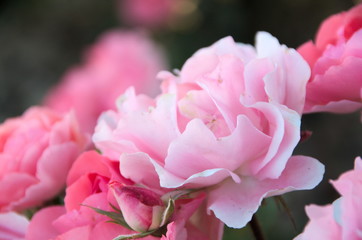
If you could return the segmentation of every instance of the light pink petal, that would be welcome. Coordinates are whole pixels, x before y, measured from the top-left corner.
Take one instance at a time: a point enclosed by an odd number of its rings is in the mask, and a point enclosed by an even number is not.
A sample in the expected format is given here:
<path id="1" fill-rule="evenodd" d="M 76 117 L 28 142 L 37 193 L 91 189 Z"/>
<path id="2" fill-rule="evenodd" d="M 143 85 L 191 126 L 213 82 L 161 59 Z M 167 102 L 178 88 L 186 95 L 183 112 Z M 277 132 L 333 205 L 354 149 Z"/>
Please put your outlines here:
<path id="1" fill-rule="evenodd" d="M 92 228 L 89 240 L 109 240 L 114 238 L 120 235 L 125 235 L 133 233 L 134 232 L 120 225 L 114 223 L 106 222 L 101 222 L 97 224 L 96 224 L 93 229 Z"/>
<path id="2" fill-rule="evenodd" d="M 362 170 L 362 158 L 360 157 L 356 157 L 354 167 L 355 170 Z"/>
<path id="3" fill-rule="evenodd" d="M 186 93 L 185 97 L 178 101 L 179 110 L 181 114 L 189 119 L 198 118 L 202 120 L 212 131 L 216 136 L 220 137 L 229 135 L 230 133 L 227 126 L 225 121 L 220 113 L 218 109 L 210 97 L 207 92 L 200 90 L 191 90 Z"/>
<path id="4" fill-rule="evenodd" d="M 159 97 L 156 108 L 151 108 L 146 112 L 133 112 L 128 115 L 123 117 L 118 123 L 117 129 L 115 131 L 116 138 L 125 139 L 134 143 L 140 151 L 146 152 L 154 159 L 161 161 L 164 159 L 167 154 L 167 149 L 169 144 L 179 133 L 176 120 L 176 102 L 175 96 L 168 94 Z"/>
<path id="5" fill-rule="evenodd" d="M 237 43 L 234 40 L 231 36 L 227 36 L 214 43 L 212 46 L 199 50 L 194 54 L 196 55 L 200 52 L 213 52 L 217 55 L 219 56 L 226 55 L 235 55 L 241 60 L 244 62 L 248 62 L 250 59 L 255 58 L 255 51 L 253 47 L 247 44 Z"/>
<path id="6" fill-rule="evenodd" d="M 146 111 L 148 110 L 150 106 L 155 106 L 155 100 L 152 98 L 146 95 L 141 94 L 137 95 L 136 96 L 136 92 L 135 87 L 131 86 L 121 95 L 117 98 L 116 104 L 117 108 L 120 113 L 130 113 L 134 111 Z"/>
<path id="7" fill-rule="evenodd" d="M 325 170 L 324 165 L 317 160 L 311 157 L 303 156 L 293 156 L 289 159 L 287 164 L 281 176 L 277 179 L 265 180 L 271 187 L 276 189 L 276 190 L 268 192 L 268 196 L 281 195 L 281 194 L 295 190 L 308 190 L 312 189 L 319 184 L 323 177 Z"/>
<path id="8" fill-rule="evenodd" d="M 160 182 L 162 187 L 169 188 L 175 188 L 183 186 L 189 188 L 200 188 L 213 185 L 218 183 L 222 181 L 228 177 L 230 177 L 236 182 L 240 182 L 240 177 L 231 171 L 222 168 L 210 169 L 194 174 L 187 179 L 186 180 L 178 177 L 162 168 L 162 167 L 158 165 L 154 161 L 153 163 L 160 178 Z"/>
<path id="9" fill-rule="evenodd" d="M 175 95 L 167 94 L 162 96 L 158 99 L 156 107 L 149 106 L 146 112 L 144 111 L 132 111 L 127 113 L 118 121 L 116 129 L 113 130 L 110 141 L 105 137 L 101 137 L 97 134 L 92 138 L 101 151 L 109 151 L 108 149 L 114 150 L 115 146 L 118 153 L 126 152 L 130 149 L 129 146 L 132 145 L 135 147 L 133 152 L 138 151 L 147 152 L 153 159 L 157 159 L 159 161 L 163 161 L 167 153 L 167 149 L 169 144 L 179 133 L 176 120 L 176 108 Z M 102 143 L 102 138 L 109 142 Z M 155 136 L 159 136 L 156 139 Z"/>
<path id="10" fill-rule="evenodd" d="M 257 53 L 258 58 L 261 58 L 270 57 L 278 53 L 280 48 L 280 44 L 278 40 L 269 33 L 268 32 L 258 31 L 256 35 L 256 41 L 255 46 Z"/>
<path id="11" fill-rule="evenodd" d="M 169 223 L 167 226 L 167 231 L 166 236 L 162 236 L 161 239 L 162 240 L 183 240 L 192 239 L 190 238 L 188 238 L 188 233 L 184 227 L 184 221 L 176 221 Z M 198 239 L 202 240 L 203 239 L 197 238 L 193 238 L 194 239 Z"/>
<path id="12" fill-rule="evenodd" d="M 335 212 L 338 211 L 339 219 L 337 219 L 342 228 L 343 235 L 343 239 L 358 239 L 358 235 L 362 230 L 362 218 L 360 212 L 362 212 L 362 206 L 361 202 L 362 194 L 362 171 L 359 167 L 359 164 L 361 164 L 361 160 L 359 157 L 355 159 L 355 170 L 348 171 L 341 175 L 337 181 L 331 181 L 333 185 L 336 189 L 342 196 L 336 205 Z"/>
<path id="13" fill-rule="evenodd" d="M 273 71 L 275 67 L 273 65 L 271 59 L 265 58 L 260 59 L 253 59 L 246 65 L 244 73 L 245 85 L 245 91 L 241 97 L 241 102 L 245 105 L 251 105 L 258 101 L 269 101 L 267 94 L 266 96 L 264 78 L 266 74 Z"/>
<path id="14" fill-rule="evenodd" d="M 298 113 L 282 105 L 271 106 L 267 104 L 260 103 L 255 105 L 264 115 L 268 120 L 268 125 L 272 141 L 269 147 L 268 152 L 262 162 L 259 163 L 255 160 L 252 164 L 261 171 L 257 174 L 259 178 L 275 178 L 279 177 L 285 166 L 295 147 L 298 143 L 300 139 L 300 128 L 301 120 Z"/>
<path id="15" fill-rule="evenodd" d="M 210 96 L 212 100 L 217 107 L 224 118 L 227 124 L 230 132 L 234 129 L 236 124 L 236 116 L 244 112 L 239 100 L 240 95 L 244 93 L 245 86 L 244 85 L 244 78 L 243 74 L 244 70 L 244 64 L 241 60 L 234 56 L 227 55 L 225 56 L 221 56 L 219 62 L 218 66 L 211 72 L 199 79 L 197 82 Z"/>
<path id="16" fill-rule="evenodd" d="M 244 116 L 240 115 L 237 119 L 237 125 L 235 130 L 230 136 L 222 138 L 216 138 L 210 130 L 199 120 L 195 119 L 190 122 L 181 137 L 174 141 L 170 146 L 168 155 L 165 161 L 165 168 L 169 171 L 180 177 L 187 178 L 192 175 L 210 169 L 215 169 L 224 168 L 231 171 L 235 170 L 244 164 L 246 165 L 248 160 L 256 158 L 254 156 L 262 155 L 266 148 L 270 143 L 270 138 L 262 133 L 252 125 L 250 121 Z M 239 147 L 235 149 L 235 143 Z M 161 179 L 161 185 L 163 184 Z"/>
<path id="17" fill-rule="evenodd" d="M 75 228 L 85 226 L 93 226 L 99 222 L 111 220 L 109 218 L 96 212 L 88 206 L 108 211 L 113 211 L 109 204 L 107 200 L 107 193 L 97 193 L 92 195 L 85 199 L 82 203 L 83 204 L 80 208 L 71 210 L 63 214 L 52 223 L 60 233 L 64 233 L 69 231 Z"/>
<path id="18" fill-rule="evenodd" d="M 13 203 L 14 206 L 22 208 L 39 204 L 45 200 L 49 199 L 59 192 L 65 185 L 65 181 L 69 170 L 73 162 L 76 158 L 78 153 L 78 147 L 72 142 L 57 145 L 49 148 L 43 153 L 42 158 L 38 161 L 37 178 L 40 180 L 39 183 L 33 185 L 27 188 L 25 196 L 20 200 Z"/>
<path id="19" fill-rule="evenodd" d="M 232 37 L 228 36 L 221 39 L 213 44 L 209 47 L 202 48 L 195 53 L 185 64 L 186 66 L 189 62 L 193 62 L 193 59 L 199 57 L 203 56 L 204 60 L 208 59 L 206 56 L 212 55 L 219 56 L 219 57 L 225 55 L 235 55 L 241 60 L 246 63 L 250 61 L 252 59 L 256 57 L 256 53 L 254 47 L 250 45 L 241 43 L 236 43 Z M 200 65 L 196 60 L 195 64 L 189 64 L 194 66 L 194 68 Z M 184 68 L 181 70 L 184 71 Z"/>
<path id="20" fill-rule="evenodd" d="M 360 169 L 361 160 L 360 156 L 355 159 L 355 169 L 353 170 L 348 171 L 344 173 L 336 180 L 331 182 L 336 189 L 342 196 L 351 194 L 355 194 L 360 191 L 359 190 L 362 182 L 362 169 Z"/>
<path id="21" fill-rule="evenodd" d="M 224 227 L 224 223 L 222 222 L 212 214 L 208 214 L 207 211 L 206 201 L 204 201 L 199 207 L 192 217 L 190 221 L 186 223 L 186 228 L 188 233 L 189 239 L 217 240 L 221 240 L 223 236 Z"/>
<path id="22" fill-rule="evenodd" d="M 175 211 L 172 217 L 171 216 L 172 221 L 185 221 L 189 219 L 196 211 L 201 208 L 200 205 L 203 204 L 205 199 L 206 195 L 205 193 L 201 193 L 196 196 L 196 197 L 189 199 L 179 199 L 176 201 L 176 205 L 177 211 Z"/>
<path id="23" fill-rule="evenodd" d="M 117 113 L 113 111 L 107 111 L 102 114 L 99 119 L 96 128 L 95 132 L 92 139 L 98 149 L 100 149 L 103 155 L 114 161 L 118 161 L 119 157 L 122 152 L 136 152 L 137 150 L 135 144 L 131 142 L 126 140 L 118 139 L 114 136 L 113 132 L 116 128 L 119 117 Z"/>
<path id="24" fill-rule="evenodd" d="M 12 209 L 12 205 L 13 203 L 18 201 L 23 198 L 26 192 L 27 188 L 38 183 L 39 181 L 35 178 L 34 177 L 27 174 L 17 173 L 9 173 L 1 179 L 0 184 L 0 188 L 2 193 L 0 196 L 0 208 L 4 210 L 8 210 Z"/>
<path id="25" fill-rule="evenodd" d="M 343 227 L 342 233 L 343 239 L 360 239 L 362 231 L 362 217 L 360 213 L 362 212 L 362 203 L 361 205 L 362 192 L 361 187 L 362 185 L 360 181 L 359 184 L 353 192 L 341 198 L 340 206 L 341 210 L 341 221 L 340 223 Z M 354 183 L 357 184 L 359 183 Z"/>
<path id="26" fill-rule="evenodd" d="M 91 227 L 92 226 L 85 226 L 81 227 L 76 227 L 56 237 L 55 240 L 83 240 L 90 239 L 91 233 L 90 235 Z"/>
<path id="27" fill-rule="evenodd" d="M 0 239 L 5 240 L 24 240 L 25 238 L 25 233 L 26 233 L 29 222 L 27 218 L 23 216 L 13 212 L 8 212 L 6 213 L 1 213 L 0 216 Z"/>
<path id="28" fill-rule="evenodd" d="M 213 53 L 212 52 L 204 51 L 200 50 L 202 51 L 198 53 L 193 56 L 186 61 L 181 70 L 181 80 L 184 82 L 195 82 L 200 78 L 214 70 L 219 62 L 219 58 Z"/>
<path id="29" fill-rule="evenodd" d="M 265 91 L 269 99 L 262 98 L 261 100 L 283 104 L 299 113 L 301 113 L 303 109 L 305 96 L 305 88 L 310 75 L 310 68 L 303 58 L 293 49 L 289 49 L 285 46 L 280 44 L 276 38 L 265 32 L 258 32 L 256 38 L 256 47 L 259 58 L 265 58 L 273 62 L 271 63 L 275 66 L 271 67 L 270 64 L 265 64 L 264 68 L 267 68 L 269 73 L 263 70 L 266 74 L 264 78 L 265 86 Z M 261 88 L 259 92 L 264 92 Z"/>
<path id="30" fill-rule="evenodd" d="M 150 157 L 144 153 L 140 153 L 126 154 L 126 153 L 121 155 L 120 160 L 119 169 L 120 167 L 120 172 L 125 178 L 129 178 L 135 183 L 147 186 L 153 189 L 158 189 L 160 186 L 159 182 L 159 178 L 153 165 L 152 165 Z"/>
<path id="31" fill-rule="evenodd" d="M 276 65 L 275 69 L 271 72 L 266 75 L 264 79 L 265 83 L 265 90 L 269 98 L 269 102 L 274 102 L 282 104 L 289 108 L 294 110 L 301 114 L 304 106 L 306 91 L 306 86 L 310 76 L 310 69 L 308 65 L 302 57 L 293 49 L 280 49 L 279 58 L 274 64 Z"/>
<path id="32" fill-rule="evenodd" d="M 266 189 L 262 188 L 258 182 L 254 180 L 250 179 L 244 178 L 242 182 L 238 184 L 230 180 L 224 181 L 222 185 L 210 192 L 209 197 L 208 205 L 208 209 L 214 212 L 215 216 L 223 222 L 228 226 L 234 228 L 241 228 L 245 226 L 251 219 L 252 215 L 256 212 L 263 198 L 266 194 Z"/>
<path id="33" fill-rule="evenodd" d="M 212 190 L 209 195 L 208 209 L 214 212 L 216 217 L 218 218 L 230 227 L 237 228 L 243 227 L 251 220 L 252 216 L 257 210 L 263 198 L 280 194 L 294 190 L 310 189 L 316 186 L 321 181 L 324 171 L 324 167 L 316 160 L 312 158 L 301 156 L 295 156 L 290 159 L 285 169 L 279 179 L 274 179 L 259 181 L 251 177 L 244 177 L 240 183 L 236 183 L 230 180 L 225 181 L 215 189 Z"/>
<path id="34" fill-rule="evenodd" d="M 28 240 L 46 240 L 54 238 L 61 233 L 54 227 L 53 223 L 58 217 L 65 213 L 65 209 L 63 207 L 57 206 L 53 206 L 55 207 L 51 207 L 45 208 L 37 212 L 33 217 L 30 223 L 27 231 L 26 238 Z"/>
<path id="35" fill-rule="evenodd" d="M 311 220 L 307 225 L 304 230 L 302 234 L 298 235 L 294 240 L 318 240 L 322 239 L 335 240 L 341 240 L 341 233 L 340 228 L 334 220 L 333 215 L 333 206 L 329 205 L 322 207 L 314 205 L 311 205 L 306 207 L 307 214 Z"/>

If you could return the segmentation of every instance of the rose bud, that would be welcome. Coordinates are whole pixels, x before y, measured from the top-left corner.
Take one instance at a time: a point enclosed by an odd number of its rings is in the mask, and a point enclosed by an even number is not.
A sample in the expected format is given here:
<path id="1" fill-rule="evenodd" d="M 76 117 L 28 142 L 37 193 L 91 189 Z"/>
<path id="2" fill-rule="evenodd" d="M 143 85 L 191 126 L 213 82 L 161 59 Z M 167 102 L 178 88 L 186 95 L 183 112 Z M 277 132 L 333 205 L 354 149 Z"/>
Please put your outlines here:
<path id="1" fill-rule="evenodd" d="M 116 182 L 112 182 L 110 185 L 120 209 L 126 222 L 129 226 L 129 227 L 138 232 L 144 232 L 151 231 L 160 227 L 162 222 L 163 217 L 166 207 L 159 195 L 152 191 L 144 188 L 131 186 L 124 186 Z"/>

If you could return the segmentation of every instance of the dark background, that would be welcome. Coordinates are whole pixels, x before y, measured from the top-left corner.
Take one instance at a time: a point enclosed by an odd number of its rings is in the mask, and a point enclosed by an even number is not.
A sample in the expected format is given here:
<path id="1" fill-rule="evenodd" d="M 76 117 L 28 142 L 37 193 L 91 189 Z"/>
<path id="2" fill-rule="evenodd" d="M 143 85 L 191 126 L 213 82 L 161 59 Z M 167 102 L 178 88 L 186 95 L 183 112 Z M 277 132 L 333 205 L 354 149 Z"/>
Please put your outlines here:
<path id="1" fill-rule="evenodd" d="M 83 0 L 2 0 L 0 4 L 0 122 L 6 118 L 19 115 L 29 106 L 40 103 L 49 88 L 58 82 L 67 69 L 82 62 L 82 54 L 87 47 L 96 41 L 100 34 L 107 30 L 120 27 L 125 28 L 133 27 L 123 23 L 119 15 L 115 1 Z M 280 42 L 294 48 L 314 37 L 319 25 L 326 17 L 352 7 L 356 2 L 348 0 L 194 0 L 198 7 L 194 12 L 176 24 L 152 30 L 153 37 L 166 49 L 171 68 L 181 68 L 183 62 L 198 49 L 209 45 L 227 35 L 233 36 L 236 41 L 253 44 L 255 33 L 261 30 L 267 31 L 278 38 Z M 303 129 L 313 130 L 312 137 L 296 149 L 296 153 L 315 157 L 326 165 L 326 172 L 324 181 L 314 190 L 286 194 L 285 198 L 298 226 L 295 232 L 284 210 L 279 211 L 273 199 L 267 199 L 257 214 L 267 239 L 291 239 L 302 230 L 307 220 L 302 206 L 309 203 L 326 204 L 331 202 L 339 196 L 328 183 L 328 179 L 336 179 L 342 172 L 353 168 L 353 159 L 361 153 L 362 145 L 361 141 L 362 131 L 359 113 L 340 115 L 322 113 L 303 116 Z M 253 239 L 249 227 L 242 230 L 226 230 L 225 239 Z"/>

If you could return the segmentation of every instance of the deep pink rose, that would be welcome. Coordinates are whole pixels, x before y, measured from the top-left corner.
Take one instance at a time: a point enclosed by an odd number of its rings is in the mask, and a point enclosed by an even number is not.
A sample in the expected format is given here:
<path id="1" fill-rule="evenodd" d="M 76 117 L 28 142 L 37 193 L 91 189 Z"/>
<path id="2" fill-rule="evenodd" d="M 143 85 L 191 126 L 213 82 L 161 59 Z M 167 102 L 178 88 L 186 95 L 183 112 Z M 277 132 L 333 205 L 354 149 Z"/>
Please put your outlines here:
<path id="1" fill-rule="evenodd" d="M 165 26 L 172 18 L 175 13 L 176 9 L 180 3 L 185 0 L 119 0 L 119 6 L 122 18 L 127 22 L 135 25 L 155 28 Z"/>
<path id="2" fill-rule="evenodd" d="M 130 86 L 134 86 L 137 92 L 151 94 L 158 92 L 158 82 L 154 77 L 160 69 L 164 69 L 165 65 L 164 57 L 160 49 L 149 39 L 145 35 L 138 32 L 131 32 L 114 31 L 104 34 L 97 43 L 87 52 L 85 62 L 81 65 L 70 70 L 63 78 L 61 83 L 52 90 L 45 100 L 45 104 L 50 107 L 61 112 L 66 112 L 73 108 L 81 124 L 82 130 L 92 133 L 98 117 L 100 113 L 106 110 L 114 108 L 116 99 L 124 90 Z"/>
<path id="3" fill-rule="evenodd" d="M 68 174 L 66 194 L 64 201 L 65 207 L 49 207 L 41 210 L 35 214 L 30 223 L 26 237 L 27 240 L 37 240 L 58 239 L 67 240 L 82 239 L 107 240 L 112 239 L 119 235 L 133 232 L 119 225 L 113 223 L 109 223 L 109 218 L 96 212 L 87 206 L 98 208 L 107 211 L 113 211 L 108 200 L 108 194 L 112 195 L 108 190 L 108 184 L 112 176 L 117 176 L 117 165 L 112 163 L 94 151 L 82 153 L 76 161 Z M 123 178 L 118 178 L 118 182 L 127 181 Z M 112 204 L 116 205 L 115 200 Z M 45 233 L 43 229 L 47 229 Z"/>
<path id="4" fill-rule="evenodd" d="M 43 209 L 36 214 L 31 221 L 27 235 L 27 240 L 39 240 L 51 238 L 60 239 L 94 239 L 101 240 L 112 239 L 120 235 L 138 234 L 161 227 L 161 219 L 166 205 L 160 197 L 165 192 L 158 185 L 158 189 L 152 189 L 135 186 L 133 181 L 124 178 L 119 172 L 119 164 L 100 155 L 94 151 L 90 151 L 81 155 L 74 164 L 69 174 L 67 182 L 68 186 L 65 199 L 65 207 L 52 207 Z M 202 209 L 205 196 L 201 194 L 195 198 L 176 200 L 175 211 L 167 220 L 167 229 L 162 239 L 170 239 L 184 240 L 189 239 L 212 240 L 220 240 L 222 235 L 222 224 L 218 220 L 210 218 L 205 215 L 205 211 L 198 212 L 198 208 Z M 131 230 L 118 224 L 110 223 L 110 218 L 98 213 L 89 207 L 97 208 L 102 210 L 115 212 L 110 203 L 121 210 L 127 224 L 136 231 Z M 192 214 L 194 219 L 198 218 L 203 222 L 199 225 L 188 221 Z M 141 239 L 156 240 L 160 237 L 148 236 Z M 40 229 L 47 228 L 47 233 L 42 235 Z M 209 229 L 211 225 L 213 229 Z"/>
<path id="5" fill-rule="evenodd" d="M 304 112 L 308 113 L 313 112 L 328 111 L 326 112 L 344 113 L 351 112 L 362 108 L 362 31 L 362 3 L 348 11 L 334 15 L 326 19 L 321 25 L 316 37 L 315 43 L 309 41 L 298 48 L 298 52 L 307 60 L 312 70 L 312 74 L 307 86 L 306 102 Z"/>
<path id="6" fill-rule="evenodd" d="M 0 125 L 0 211 L 21 210 L 39 205 L 43 202 L 52 198 L 64 187 L 67 174 L 72 164 L 81 151 L 84 149 L 88 141 L 80 132 L 78 125 L 73 114 L 66 114 L 64 117 L 46 108 L 34 107 L 28 110 L 20 117 L 8 119 L 4 123 Z"/>
<path id="7" fill-rule="evenodd" d="M 120 99 L 117 112 L 109 110 L 100 117 L 93 140 L 102 153 L 115 161 L 119 161 L 122 175 L 136 182 L 152 187 L 159 178 L 162 188 L 205 189 L 208 194 L 207 210 L 231 227 L 241 228 L 249 221 L 258 208 L 263 198 L 294 190 L 312 188 L 321 180 L 324 170 L 323 166 L 313 158 L 291 155 L 300 138 L 300 120 L 305 98 L 305 86 L 310 74 L 308 65 L 296 51 L 280 44 L 275 38 L 266 33 L 258 33 L 256 49 L 251 46 L 237 43 L 230 37 L 224 38 L 210 47 L 199 50 L 185 64 L 177 77 L 167 72 L 160 73 L 159 77 L 164 79 L 163 94 L 154 99 L 141 95 L 137 96 L 131 88 Z"/>
<path id="8" fill-rule="evenodd" d="M 28 222 L 27 218 L 16 213 L 12 212 L 9 212 L 5 213 L 0 213 L 0 239 L 3 240 L 24 240 L 25 238 L 25 234 L 28 226 Z"/>
<path id="9" fill-rule="evenodd" d="M 354 170 L 348 171 L 340 176 L 338 180 L 334 181 L 331 181 L 332 184 L 341 195 L 341 197 L 328 206 L 321 206 L 311 205 L 306 207 L 306 211 L 310 221 L 307 225 L 302 234 L 295 238 L 295 240 L 315 240 L 319 239 L 338 240 L 358 240 L 362 239 L 362 178 L 362 158 L 356 158 Z"/>

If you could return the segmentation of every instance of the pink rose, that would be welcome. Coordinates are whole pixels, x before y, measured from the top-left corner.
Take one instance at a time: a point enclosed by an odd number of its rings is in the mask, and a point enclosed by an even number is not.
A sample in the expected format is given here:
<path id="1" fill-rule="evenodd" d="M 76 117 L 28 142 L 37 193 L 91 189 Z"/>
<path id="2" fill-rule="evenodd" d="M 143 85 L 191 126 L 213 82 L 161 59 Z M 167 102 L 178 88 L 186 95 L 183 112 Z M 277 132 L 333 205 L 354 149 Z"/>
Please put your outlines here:
<path id="1" fill-rule="evenodd" d="M 311 221 L 307 225 L 302 234 L 295 238 L 295 240 L 312 240 L 316 239 L 341 240 L 358 240 L 362 239 L 362 178 L 362 158 L 356 158 L 354 170 L 349 171 L 341 175 L 339 179 L 335 181 L 331 181 L 332 184 L 341 195 L 342 196 L 332 204 L 323 207 L 314 205 L 307 206 L 306 211 Z"/>
<path id="2" fill-rule="evenodd" d="M 0 213 L 0 239 L 3 240 L 24 240 L 27 227 L 28 227 L 28 221 L 26 217 L 20 215 L 13 212 L 9 212 L 7 213 Z"/>
<path id="3" fill-rule="evenodd" d="M 362 3 L 348 11 L 334 15 L 325 20 L 320 27 L 316 37 L 315 44 L 311 41 L 307 42 L 298 48 L 298 52 L 307 60 L 312 70 L 312 74 L 307 86 L 306 104 L 304 111 L 307 113 L 324 111 L 338 113 L 345 113 L 354 111 L 362 108 L 362 31 Z"/>
<path id="4" fill-rule="evenodd" d="M 85 63 L 82 65 L 72 69 L 65 75 L 61 83 L 52 90 L 45 100 L 45 105 L 61 112 L 66 112 L 74 108 L 83 130 L 92 133 L 98 117 L 100 113 L 106 110 L 114 108 L 115 100 L 124 90 L 130 86 L 134 86 L 136 90 L 142 93 L 155 94 L 158 92 L 158 82 L 153 78 L 159 70 L 164 69 L 165 65 L 164 57 L 160 49 L 143 34 L 136 32 L 132 32 L 112 31 L 102 36 L 98 42 L 87 52 Z"/>
<path id="5" fill-rule="evenodd" d="M 205 190 L 208 194 L 206 209 L 230 227 L 239 228 L 243 227 L 257 210 L 263 198 L 294 190 L 312 188 L 321 180 L 324 170 L 323 166 L 313 158 L 301 156 L 290 157 L 300 138 L 300 120 L 305 98 L 305 86 L 310 74 L 308 65 L 296 51 L 280 44 L 275 38 L 266 33 L 258 33 L 256 49 L 251 46 L 235 43 L 231 37 L 222 39 L 210 47 L 199 50 L 185 64 L 177 76 L 164 72 L 159 75 L 163 80 L 163 93 L 155 99 L 135 94 L 133 89 L 129 89 L 119 100 L 118 112 L 108 111 L 100 117 L 93 140 L 102 153 L 115 161 L 119 161 L 122 175 L 136 182 L 149 186 L 159 179 L 161 187 L 166 188 L 196 189 Z"/>
<path id="6" fill-rule="evenodd" d="M 217 240 L 221 239 L 223 225 L 215 219 L 211 219 L 201 212 L 194 216 L 201 219 L 203 223 L 215 228 L 208 233 L 208 228 L 187 221 L 203 203 L 204 195 L 200 195 L 195 198 L 175 200 L 175 212 L 170 216 L 163 218 L 166 205 L 160 197 L 165 192 L 160 187 L 152 189 L 134 186 L 134 182 L 119 174 L 118 164 L 100 155 L 94 151 L 90 151 L 81 155 L 74 164 L 68 176 L 65 203 L 65 207 L 51 207 L 43 209 L 34 216 L 30 223 L 27 235 L 28 240 L 39 240 L 52 238 L 59 239 L 78 239 L 82 235 L 81 239 L 112 239 L 121 235 L 141 234 L 152 230 L 156 230 L 165 224 L 165 228 L 160 232 L 164 236 L 157 237 L 149 235 L 143 238 L 151 240 L 162 239 L 170 239 L 184 240 L 188 239 Z M 136 231 L 115 223 L 109 223 L 112 219 L 95 211 L 89 207 L 115 213 L 121 211 L 126 223 Z M 42 228 L 47 229 L 47 234 L 41 235 Z M 110 203 L 115 207 L 120 207 L 117 211 L 111 207 Z M 165 219 L 164 224 L 160 219 Z"/>
<path id="7" fill-rule="evenodd" d="M 128 234 L 132 232 L 128 229 L 116 224 L 108 222 L 109 218 L 96 212 L 88 206 L 98 208 L 107 211 L 113 211 L 108 200 L 108 195 L 113 195 L 108 190 L 108 184 L 112 176 L 117 176 L 117 166 L 98 154 L 94 151 L 82 153 L 75 162 L 68 175 L 67 184 L 66 195 L 64 200 L 65 206 L 63 207 L 58 206 L 45 208 L 36 213 L 30 222 L 26 238 L 28 240 L 36 240 L 59 239 L 65 240 L 84 239 L 108 240 L 122 234 Z M 126 180 L 122 178 L 116 179 L 121 182 Z M 112 200 L 115 206 L 116 202 Z M 46 229 L 45 234 L 43 229 Z"/>
<path id="8" fill-rule="evenodd" d="M 119 5 L 121 13 L 121 17 L 127 22 L 133 24 L 148 27 L 158 27 L 166 25 L 171 19 L 175 13 L 175 11 L 180 1 L 181 0 L 119 0 Z"/>
<path id="9" fill-rule="evenodd" d="M 63 117 L 48 109 L 37 107 L 33 107 L 26 111 L 23 116 L 6 120 L 0 127 L 0 211 L 21 210 L 38 205 L 54 197 L 64 187 L 67 174 L 73 162 L 81 151 L 84 149 L 88 141 L 80 132 L 77 123 L 73 114 L 68 114 Z"/>

